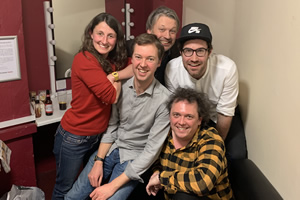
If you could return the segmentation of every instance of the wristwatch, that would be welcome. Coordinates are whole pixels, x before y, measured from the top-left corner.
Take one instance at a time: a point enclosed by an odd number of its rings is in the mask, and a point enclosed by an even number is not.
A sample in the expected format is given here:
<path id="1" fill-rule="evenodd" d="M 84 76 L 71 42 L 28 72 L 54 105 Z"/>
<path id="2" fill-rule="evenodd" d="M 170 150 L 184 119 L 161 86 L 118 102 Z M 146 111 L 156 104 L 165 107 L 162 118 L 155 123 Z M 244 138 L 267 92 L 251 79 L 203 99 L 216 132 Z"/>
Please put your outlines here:
<path id="1" fill-rule="evenodd" d="M 112 75 L 114 77 L 115 81 L 118 81 L 119 80 L 119 76 L 118 72 L 113 72 Z"/>
<path id="2" fill-rule="evenodd" d="M 99 157 L 96 155 L 95 154 L 94 161 L 102 161 L 103 163 L 104 159 L 100 157 Z"/>

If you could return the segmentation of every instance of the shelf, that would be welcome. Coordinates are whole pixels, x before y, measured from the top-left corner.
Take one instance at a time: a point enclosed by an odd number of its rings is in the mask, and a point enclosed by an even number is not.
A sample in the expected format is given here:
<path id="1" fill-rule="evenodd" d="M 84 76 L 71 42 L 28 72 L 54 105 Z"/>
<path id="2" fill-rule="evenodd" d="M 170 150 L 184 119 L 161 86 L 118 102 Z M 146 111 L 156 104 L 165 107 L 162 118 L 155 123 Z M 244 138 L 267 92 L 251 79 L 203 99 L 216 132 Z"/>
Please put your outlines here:
<path id="1" fill-rule="evenodd" d="M 57 97 L 53 97 L 55 98 L 51 98 L 53 106 L 53 115 L 49 116 L 46 115 L 44 109 L 40 118 L 37 118 L 35 119 L 37 127 L 38 127 L 54 123 L 59 122 L 66 111 L 67 110 L 61 110 L 60 111 L 58 102 Z M 71 94 L 68 94 L 67 97 L 67 109 L 70 108 Z"/>

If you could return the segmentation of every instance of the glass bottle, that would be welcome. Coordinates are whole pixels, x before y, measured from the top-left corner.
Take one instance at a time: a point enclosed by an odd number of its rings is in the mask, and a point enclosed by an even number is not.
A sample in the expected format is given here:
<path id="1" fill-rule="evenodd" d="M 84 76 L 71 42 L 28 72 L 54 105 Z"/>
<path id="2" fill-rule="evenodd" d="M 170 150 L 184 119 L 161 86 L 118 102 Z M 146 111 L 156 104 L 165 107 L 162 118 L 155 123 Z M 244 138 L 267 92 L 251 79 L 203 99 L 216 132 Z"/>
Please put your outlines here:
<path id="1" fill-rule="evenodd" d="M 34 106 L 35 114 L 36 119 L 37 118 L 41 117 L 42 112 L 41 114 L 41 108 L 40 104 L 39 97 L 37 94 L 35 97 L 35 108 Z"/>
<path id="2" fill-rule="evenodd" d="M 49 116 L 53 114 L 53 108 L 52 101 L 50 95 L 50 91 L 48 90 L 46 90 L 46 99 L 44 105 L 45 103 L 45 113 L 48 117 Z"/>

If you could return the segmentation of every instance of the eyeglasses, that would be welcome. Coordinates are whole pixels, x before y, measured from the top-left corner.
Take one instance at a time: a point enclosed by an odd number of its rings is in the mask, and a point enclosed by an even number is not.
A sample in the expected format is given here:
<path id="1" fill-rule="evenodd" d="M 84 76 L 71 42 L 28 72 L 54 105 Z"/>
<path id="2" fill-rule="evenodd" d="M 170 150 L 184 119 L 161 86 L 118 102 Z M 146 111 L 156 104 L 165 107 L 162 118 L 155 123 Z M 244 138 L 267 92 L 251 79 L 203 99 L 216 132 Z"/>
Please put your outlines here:
<path id="1" fill-rule="evenodd" d="M 207 50 L 208 52 L 208 49 L 204 48 L 199 48 L 195 50 L 190 48 L 185 48 L 182 50 L 183 54 L 187 57 L 191 57 L 195 51 L 197 53 L 195 54 L 199 57 L 201 57 L 205 56 Z"/>

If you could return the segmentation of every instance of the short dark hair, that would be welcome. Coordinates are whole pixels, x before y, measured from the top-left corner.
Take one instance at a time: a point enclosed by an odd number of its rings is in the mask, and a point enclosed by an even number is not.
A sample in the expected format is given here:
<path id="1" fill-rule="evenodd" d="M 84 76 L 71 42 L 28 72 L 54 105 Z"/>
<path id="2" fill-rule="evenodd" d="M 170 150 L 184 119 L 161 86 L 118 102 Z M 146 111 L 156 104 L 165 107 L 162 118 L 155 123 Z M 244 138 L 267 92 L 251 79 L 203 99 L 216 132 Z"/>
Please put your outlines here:
<path id="1" fill-rule="evenodd" d="M 158 56 L 159 60 L 161 60 L 163 56 L 164 52 L 164 48 L 160 41 L 158 40 L 157 36 L 153 34 L 144 33 L 142 34 L 141 34 L 134 39 L 133 46 L 133 50 L 134 52 L 135 45 L 147 45 L 151 44 L 155 45 L 158 51 Z"/>
<path id="2" fill-rule="evenodd" d="M 212 104 L 208 98 L 207 94 L 206 93 L 198 92 L 195 90 L 191 88 L 184 88 L 178 87 L 175 91 L 170 97 L 167 105 L 170 112 L 172 107 L 173 103 L 177 103 L 177 102 L 186 100 L 190 103 L 192 103 L 196 102 L 198 106 L 198 110 L 197 110 L 199 118 L 202 117 L 202 123 L 203 125 L 207 125 L 209 123 L 211 111 L 212 111 Z"/>

